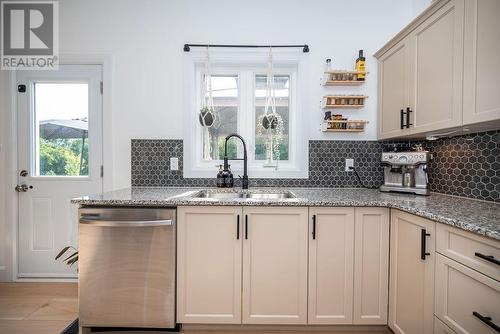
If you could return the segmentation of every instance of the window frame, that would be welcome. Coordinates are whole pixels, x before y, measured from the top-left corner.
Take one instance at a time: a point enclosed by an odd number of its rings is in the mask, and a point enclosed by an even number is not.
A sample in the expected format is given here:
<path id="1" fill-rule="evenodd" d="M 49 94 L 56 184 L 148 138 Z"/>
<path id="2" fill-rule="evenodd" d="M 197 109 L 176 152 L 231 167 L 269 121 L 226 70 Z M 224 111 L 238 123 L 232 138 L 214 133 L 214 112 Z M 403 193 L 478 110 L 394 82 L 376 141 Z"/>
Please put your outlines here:
<path id="1" fill-rule="evenodd" d="M 303 76 L 304 67 L 298 54 L 282 53 L 275 54 L 273 49 L 275 75 L 290 75 L 289 112 L 289 160 L 277 162 L 277 166 L 266 166 L 265 161 L 255 159 L 255 76 L 267 74 L 267 52 L 237 53 L 233 54 L 210 52 L 211 62 L 211 71 L 213 75 L 238 75 L 238 101 L 237 132 L 246 140 L 248 155 L 248 169 L 250 178 L 308 178 L 308 148 L 307 141 L 303 139 L 306 126 L 302 123 L 299 89 L 300 85 L 299 78 Z M 184 72 L 184 144 L 183 151 L 184 155 L 183 174 L 185 178 L 207 178 L 215 177 L 218 165 L 222 163 L 222 160 L 203 161 L 202 134 L 203 130 L 197 119 L 198 111 L 201 104 L 201 97 L 199 91 L 204 70 L 204 63 L 206 55 L 206 50 L 200 52 L 196 52 L 186 57 Z M 231 161 L 232 170 L 235 175 L 242 173 L 243 161 Z M 193 135 L 193 124 L 197 124 Z M 242 152 L 238 152 L 238 156 L 242 157 Z"/>

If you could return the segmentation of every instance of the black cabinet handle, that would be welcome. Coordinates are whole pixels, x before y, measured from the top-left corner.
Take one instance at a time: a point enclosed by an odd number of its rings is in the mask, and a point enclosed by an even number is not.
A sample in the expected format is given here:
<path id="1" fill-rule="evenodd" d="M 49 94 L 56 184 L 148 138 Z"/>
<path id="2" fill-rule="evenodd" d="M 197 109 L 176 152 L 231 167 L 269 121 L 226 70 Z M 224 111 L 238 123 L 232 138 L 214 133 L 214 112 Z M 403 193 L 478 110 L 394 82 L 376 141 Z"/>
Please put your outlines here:
<path id="1" fill-rule="evenodd" d="M 403 109 L 401 109 L 400 112 L 400 129 L 404 129 L 405 127 L 404 121 L 404 117 L 405 113 Z"/>
<path id="2" fill-rule="evenodd" d="M 245 239 L 248 239 L 248 215 L 245 215 Z"/>
<path id="3" fill-rule="evenodd" d="M 426 251 L 426 237 L 431 235 L 427 233 L 426 234 L 426 229 L 422 229 L 421 232 L 421 259 L 424 260 L 427 258 L 425 257 L 431 254 Z"/>
<path id="4" fill-rule="evenodd" d="M 500 265 L 500 261 L 496 259 L 495 258 L 493 255 L 485 255 L 478 252 L 475 252 L 475 256 L 497 265 Z"/>
<path id="5" fill-rule="evenodd" d="M 239 240 L 240 236 L 240 215 L 237 215 L 237 240 Z"/>
<path id="6" fill-rule="evenodd" d="M 482 315 L 475 311 L 472 312 L 473 316 L 474 316 L 487 325 L 492 328 L 499 333 L 500 333 L 500 327 L 494 323 L 493 322 L 491 317 L 485 316 Z"/>
<path id="7" fill-rule="evenodd" d="M 313 222 L 312 231 L 312 237 L 314 241 L 316 238 L 316 215 L 313 215 L 312 218 L 312 224 Z"/>
<path id="8" fill-rule="evenodd" d="M 405 127 L 408 128 L 412 125 L 414 124 L 410 123 L 410 113 L 414 112 L 408 107 L 407 106 L 406 113 L 406 123 Z"/>

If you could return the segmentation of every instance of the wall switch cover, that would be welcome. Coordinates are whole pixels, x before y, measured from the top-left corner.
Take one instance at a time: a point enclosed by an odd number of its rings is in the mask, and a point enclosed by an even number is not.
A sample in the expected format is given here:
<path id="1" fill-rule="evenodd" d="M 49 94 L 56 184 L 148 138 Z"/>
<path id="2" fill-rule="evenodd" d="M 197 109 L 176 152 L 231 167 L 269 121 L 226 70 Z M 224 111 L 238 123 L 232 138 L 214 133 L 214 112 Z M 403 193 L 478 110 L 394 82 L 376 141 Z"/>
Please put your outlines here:
<path id="1" fill-rule="evenodd" d="M 348 172 L 352 172 L 353 170 L 349 168 L 351 167 L 354 167 L 354 159 L 345 159 L 345 171 Z"/>
<path id="2" fill-rule="evenodd" d="M 175 171 L 179 170 L 179 158 L 173 157 L 171 158 L 170 159 L 170 170 Z"/>

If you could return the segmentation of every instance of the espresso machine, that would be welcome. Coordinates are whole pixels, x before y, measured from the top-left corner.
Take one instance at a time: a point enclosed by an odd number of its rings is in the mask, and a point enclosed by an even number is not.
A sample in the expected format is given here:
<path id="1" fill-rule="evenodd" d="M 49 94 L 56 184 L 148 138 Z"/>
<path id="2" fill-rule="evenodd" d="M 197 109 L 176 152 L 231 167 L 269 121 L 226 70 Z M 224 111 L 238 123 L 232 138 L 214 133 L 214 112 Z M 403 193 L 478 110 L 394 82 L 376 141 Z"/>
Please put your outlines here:
<path id="1" fill-rule="evenodd" d="M 420 195 L 429 195 L 427 169 L 427 165 L 431 158 L 430 151 L 419 151 L 389 152 L 383 152 L 381 158 L 381 162 L 384 167 L 384 184 L 380 187 L 380 191 L 387 192 L 397 192 L 412 193 Z"/>

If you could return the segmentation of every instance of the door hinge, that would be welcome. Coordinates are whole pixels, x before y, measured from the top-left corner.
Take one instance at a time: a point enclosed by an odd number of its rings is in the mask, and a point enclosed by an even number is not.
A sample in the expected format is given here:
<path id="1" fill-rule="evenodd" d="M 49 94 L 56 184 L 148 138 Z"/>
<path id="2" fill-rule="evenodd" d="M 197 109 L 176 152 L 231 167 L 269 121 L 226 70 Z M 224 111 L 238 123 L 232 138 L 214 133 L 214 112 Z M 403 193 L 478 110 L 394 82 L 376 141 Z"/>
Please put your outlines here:
<path id="1" fill-rule="evenodd" d="M 103 81 L 100 81 L 100 92 L 102 96 L 103 93 Z"/>
<path id="2" fill-rule="evenodd" d="M 100 174 L 101 178 L 102 178 L 104 174 L 104 169 L 102 164 L 100 167 Z"/>

